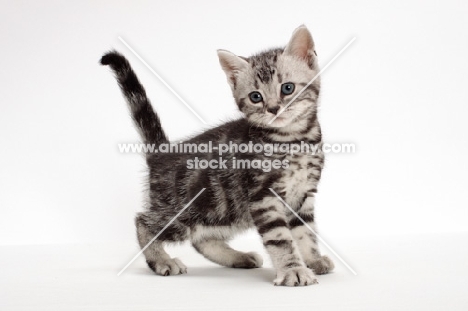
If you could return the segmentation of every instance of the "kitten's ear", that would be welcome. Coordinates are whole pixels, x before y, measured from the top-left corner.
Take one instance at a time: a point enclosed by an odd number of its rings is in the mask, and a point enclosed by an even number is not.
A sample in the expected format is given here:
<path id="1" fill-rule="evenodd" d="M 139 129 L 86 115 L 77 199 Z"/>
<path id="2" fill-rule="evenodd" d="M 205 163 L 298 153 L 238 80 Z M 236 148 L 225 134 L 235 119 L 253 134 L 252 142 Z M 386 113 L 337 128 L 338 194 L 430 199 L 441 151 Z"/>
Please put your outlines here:
<path id="1" fill-rule="evenodd" d="M 225 50 L 219 50 L 217 51 L 220 63 L 222 68 L 226 74 L 229 83 L 234 90 L 236 84 L 236 80 L 238 73 L 248 67 L 248 63 L 245 59 Z"/>
<path id="2" fill-rule="evenodd" d="M 288 44 L 285 49 L 285 53 L 292 55 L 310 62 L 311 58 L 316 55 L 314 50 L 315 46 L 311 35 L 309 31 L 304 24 L 296 29 L 295 30 Z"/>

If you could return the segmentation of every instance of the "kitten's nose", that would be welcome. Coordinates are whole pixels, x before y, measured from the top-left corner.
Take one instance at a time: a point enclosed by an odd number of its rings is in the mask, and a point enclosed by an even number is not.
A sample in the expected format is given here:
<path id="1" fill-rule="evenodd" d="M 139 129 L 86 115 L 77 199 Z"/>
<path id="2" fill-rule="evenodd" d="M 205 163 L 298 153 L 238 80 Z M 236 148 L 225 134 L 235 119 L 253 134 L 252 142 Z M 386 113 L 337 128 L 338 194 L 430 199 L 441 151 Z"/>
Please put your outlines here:
<path id="1" fill-rule="evenodd" d="M 267 110 L 269 112 L 275 115 L 276 115 L 280 108 L 279 106 L 276 106 L 272 107 L 268 107 Z"/>

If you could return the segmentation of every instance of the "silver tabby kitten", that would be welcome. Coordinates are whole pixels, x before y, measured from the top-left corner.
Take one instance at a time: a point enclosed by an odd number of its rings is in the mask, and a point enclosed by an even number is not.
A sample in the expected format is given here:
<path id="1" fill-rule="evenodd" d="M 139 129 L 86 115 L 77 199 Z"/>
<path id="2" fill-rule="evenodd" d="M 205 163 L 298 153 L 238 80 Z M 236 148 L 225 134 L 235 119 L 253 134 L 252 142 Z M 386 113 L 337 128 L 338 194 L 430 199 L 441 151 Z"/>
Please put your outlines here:
<path id="1" fill-rule="evenodd" d="M 283 152 L 276 152 L 269 157 L 261 153 L 247 153 L 231 152 L 223 156 L 230 164 L 233 158 L 252 161 L 277 159 L 287 162 L 289 166 L 267 171 L 260 169 L 238 169 L 231 166 L 221 169 L 189 169 L 186 161 L 196 158 L 209 160 L 219 158 L 217 153 L 174 153 L 146 153 L 146 161 L 149 168 L 149 203 L 147 209 L 136 217 L 137 237 L 142 248 L 159 233 L 158 237 L 144 252 L 148 266 L 157 274 L 165 276 L 187 273 L 187 268 L 179 259 L 170 257 L 164 250 L 164 244 L 189 240 L 196 250 L 209 260 L 224 266 L 236 268 L 256 268 L 262 266 L 262 257 L 253 252 L 245 253 L 232 249 L 227 242 L 236 234 L 252 227 L 257 229 L 272 260 L 276 273 L 274 284 L 288 286 L 309 285 L 317 283 L 316 275 L 330 272 L 335 267 L 328 257 L 320 255 L 315 234 L 309 230 L 269 189 L 271 188 L 314 229 L 314 200 L 324 161 L 323 154 L 302 153 L 293 155 Z M 306 88 L 284 112 L 280 111 L 298 94 L 319 71 L 312 37 L 304 25 L 295 30 L 287 46 L 283 49 L 273 49 L 247 58 L 241 57 L 224 50 L 218 50 L 219 61 L 224 71 L 236 102 L 244 118 L 226 123 L 190 139 L 184 143 L 240 144 L 244 143 L 263 144 L 321 144 L 321 131 L 317 116 L 317 103 L 320 87 L 319 78 Z M 100 62 L 112 68 L 130 108 L 134 121 L 145 143 L 158 145 L 167 144 L 168 140 L 142 86 L 125 58 L 115 51 L 105 54 Z M 161 233 L 160 232 L 188 202 L 192 200 L 203 188 L 207 188 L 176 220 Z"/>

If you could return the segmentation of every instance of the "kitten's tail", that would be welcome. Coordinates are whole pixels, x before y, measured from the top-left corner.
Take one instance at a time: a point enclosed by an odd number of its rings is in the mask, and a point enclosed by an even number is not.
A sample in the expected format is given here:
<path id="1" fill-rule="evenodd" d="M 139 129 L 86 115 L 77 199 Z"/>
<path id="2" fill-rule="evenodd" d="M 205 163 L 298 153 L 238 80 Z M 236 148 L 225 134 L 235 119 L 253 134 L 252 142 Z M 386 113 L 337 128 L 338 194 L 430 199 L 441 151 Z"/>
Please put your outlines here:
<path id="1" fill-rule="evenodd" d="M 125 97 L 130 109 L 132 117 L 143 139 L 145 144 L 158 144 L 168 142 L 168 140 L 161 126 L 159 118 L 153 109 L 144 89 L 130 65 L 127 59 L 122 55 L 115 51 L 110 51 L 102 56 L 100 63 L 103 65 L 109 65 L 114 72 L 119 85 Z"/>

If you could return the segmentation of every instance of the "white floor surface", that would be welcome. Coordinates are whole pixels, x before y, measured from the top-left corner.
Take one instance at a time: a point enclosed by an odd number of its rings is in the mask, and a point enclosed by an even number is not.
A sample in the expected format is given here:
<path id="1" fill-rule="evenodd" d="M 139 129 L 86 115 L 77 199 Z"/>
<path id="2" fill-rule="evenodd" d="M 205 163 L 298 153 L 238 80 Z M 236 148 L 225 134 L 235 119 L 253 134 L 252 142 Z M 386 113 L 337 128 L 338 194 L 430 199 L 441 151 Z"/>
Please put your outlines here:
<path id="1" fill-rule="evenodd" d="M 136 243 L 124 243 L 120 245 L 76 245 L 0 246 L 0 310 L 264 310 L 468 310 L 468 234 L 447 235 L 406 236 L 379 238 L 327 238 L 328 242 L 359 275 L 354 275 L 334 257 L 336 268 L 334 273 L 318 277 L 321 284 L 305 287 L 276 287 L 272 285 L 274 272 L 267 258 L 263 268 L 250 270 L 223 268 L 209 262 L 187 245 L 171 247 L 168 252 L 178 257 L 188 266 L 188 275 L 162 277 L 154 275 L 146 266 L 143 258 L 138 258 L 120 277 L 116 275 L 138 251 Z M 256 250 L 266 257 L 259 240 L 245 237 L 234 240 L 231 244 L 239 250 Z M 330 254 L 323 246 L 323 252 Z"/>

